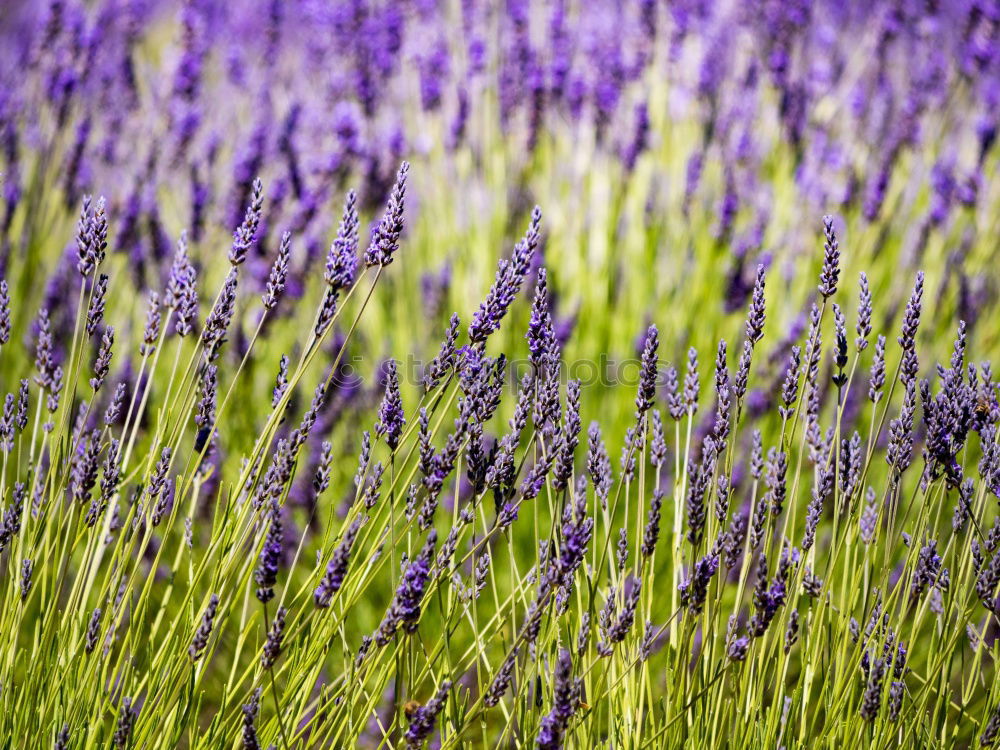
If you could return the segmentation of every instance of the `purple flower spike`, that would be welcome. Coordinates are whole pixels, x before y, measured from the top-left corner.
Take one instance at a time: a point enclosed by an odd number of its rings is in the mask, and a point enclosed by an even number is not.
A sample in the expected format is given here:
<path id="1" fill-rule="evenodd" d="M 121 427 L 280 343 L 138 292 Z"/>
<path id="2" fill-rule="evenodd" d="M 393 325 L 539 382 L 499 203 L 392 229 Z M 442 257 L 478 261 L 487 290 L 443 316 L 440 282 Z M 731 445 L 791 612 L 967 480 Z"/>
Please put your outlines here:
<path id="1" fill-rule="evenodd" d="M 397 449 L 404 425 L 406 421 L 400 396 L 397 366 L 395 360 L 389 358 L 385 365 L 385 393 L 378 412 L 378 419 L 373 430 L 377 436 L 385 435 L 387 443 L 392 451 Z"/>
<path id="2" fill-rule="evenodd" d="M 828 215 L 823 217 L 825 240 L 823 265 L 820 276 L 819 293 L 825 298 L 831 297 L 836 291 L 840 270 L 839 271 L 840 256 L 839 245 L 833 227 L 833 217 Z"/>
<path id="3" fill-rule="evenodd" d="M 342 216 L 337 235 L 328 252 L 324 277 L 326 284 L 333 289 L 347 288 L 353 282 L 358 262 L 357 253 L 358 248 L 359 218 L 356 206 L 357 197 L 354 190 L 349 190 L 346 196 Z"/>
<path id="4" fill-rule="evenodd" d="M 214 620 L 216 616 L 219 602 L 219 598 L 216 594 L 212 594 L 203 613 L 201 623 L 196 631 L 189 649 L 189 656 L 193 663 L 198 661 L 202 656 L 207 646 L 213 627 Z"/>
<path id="5" fill-rule="evenodd" d="M 365 519 L 361 516 L 357 516 L 343 536 L 327 566 L 324 577 L 314 592 L 314 599 L 317 607 L 324 608 L 329 606 L 335 593 L 341 588 L 346 577 L 351 551 L 359 530 Z"/>
<path id="6" fill-rule="evenodd" d="M 11 318 L 9 289 L 6 280 L 0 279 L 0 345 L 7 344 L 10 338 L 11 326 Z"/>
<path id="7" fill-rule="evenodd" d="M 416 709 L 410 719 L 410 724 L 404 736 L 408 750 L 416 750 L 421 747 L 432 732 L 436 721 L 445 704 L 452 683 L 448 680 L 444 680 L 439 687 L 434 697 L 425 704 Z"/>
<path id="8" fill-rule="evenodd" d="M 278 503 L 274 502 L 271 506 L 269 514 L 269 526 L 259 558 L 259 562 L 255 574 L 255 580 L 258 586 L 256 593 L 257 598 L 264 603 L 270 601 L 274 595 L 274 586 L 277 581 L 277 576 L 282 549 L 283 529 Z"/>
<path id="9" fill-rule="evenodd" d="M 271 269 L 262 300 L 263 305 L 266 310 L 271 310 L 276 306 L 285 287 L 289 269 L 290 247 L 290 232 L 283 232 L 277 256 Z"/>
<path id="10" fill-rule="evenodd" d="M 236 267 L 244 262 L 255 241 L 262 214 L 263 202 L 263 187 L 260 179 L 256 178 L 253 182 L 249 205 L 248 205 L 241 225 L 235 230 L 231 249 L 228 256 L 231 264 Z"/>
<path id="11" fill-rule="evenodd" d="M 501 259 L 498 265 L 494 283 L 478 310 L 474 315 L 468 331 L 470 341 L 474 344 L 485 342 L 488 336 L 499 329 L 502 320 L 520 289 L 539 241 L 541 213 L 539 207 L 534 208 L 528 230 L 522 239 L 516 244 L 510 260 Z"/>
<path id="12" fill-rule="evenodd" d="M 432 528 L 419 555 L 405 566 L 402 579 L 398 587 L 393 600 L 375 636 L 375 643 L 381 647 L 386 646 L 400 627 L 409 634 L 416 631 L 421 609 L 421 604 L 427 582 L 430 576 L 431 566 L 434 555 L 437 537 L 436 531 Z"/>
<path id="13" fill-rule="evenodd" d="M 536 747 L 540 750 L 557 750 L 563 746 L 563 736 L 575 711 L 579 704 L 579 685 L 573 678 L 573 668 L 571 655 L 568 649 L 561 649 L 556 663 L 553 687 L 553 701 L 551 710 L 543 719 L 536 740 Z"/>
<path id="14" fill-rule="evenodd" d="M 98 353 L 94 363 L 93 371 L 94 375 L 89 381 L 92 388 L 95 392 L 100 390 L 109 371 L 112 355 L 112 350 L 114 342 L 114 330 L 112 326 L 107 326 L 104 331 Z"/>
<path id="15" fill-rule="evenodd" d="M 406 184 L 410 164 L 404 160 L 398 170 L 395 183 L 392 188 L 384 213 L 373 235 L 365 256 L 365 262 L 367 266 L 386 266 L 392 263 L 394 253 L 399 249 L 399 238 L 403 228 L 403 218 Z"/>
<path id="16" fill-rule="evenodd" d="M 644 347 L 641 358 L 639 389 L 636 399 L 636 410 L 640 416 L 646 412 L 652 407 L 655 397 L 658 358 L 657 353 L 659 343 L 658 328 L 651 324 L 647 330 Z"/>

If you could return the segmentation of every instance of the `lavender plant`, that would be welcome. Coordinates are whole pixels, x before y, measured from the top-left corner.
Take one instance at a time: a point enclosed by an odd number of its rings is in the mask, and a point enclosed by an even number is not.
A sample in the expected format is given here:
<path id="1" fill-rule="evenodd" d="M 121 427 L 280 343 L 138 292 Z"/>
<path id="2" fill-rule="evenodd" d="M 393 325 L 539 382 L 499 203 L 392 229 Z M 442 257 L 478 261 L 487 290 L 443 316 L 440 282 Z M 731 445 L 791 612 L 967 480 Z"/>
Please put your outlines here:
<path id="1" fill-rule="evenodd" d="M 1000 615 L 1000 392 L 994 378 L 996 151 L 1000 13 L 981 2 L 884 6 L 609 3 L 406 4 L 282 2 L 161 4 L 59 1 L 15 7 L 0 20 L 0 395 L 0 573 L 3 584 L 0 735 L 39 747 L 640 747 L 991 746 L 1000 734 L 1000 688 L 995 687 Z"/>

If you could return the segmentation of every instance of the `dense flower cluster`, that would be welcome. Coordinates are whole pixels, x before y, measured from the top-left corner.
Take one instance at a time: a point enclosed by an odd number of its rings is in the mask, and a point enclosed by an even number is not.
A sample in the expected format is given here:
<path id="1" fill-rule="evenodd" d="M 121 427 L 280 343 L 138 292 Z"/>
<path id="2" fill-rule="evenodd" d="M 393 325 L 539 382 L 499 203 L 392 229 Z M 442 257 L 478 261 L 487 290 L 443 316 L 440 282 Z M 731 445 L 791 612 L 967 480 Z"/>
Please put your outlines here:
<path id="1" fill-rule="evenodd" d="M 524 746 L 808 747 L 865 741 L 875 746 L 994 745 L 1000 733 L 995 659 L 1000 613 L 1000 383 L 995 379 L 996 249 L 1000 9 L 983 0 L 886 4 L 690 2 L 403 2 L 57 0 L 13 4 L 0 15 L 0 565 L 6 580 L 0 625 L 5 643 L 0 734 L 60 748 Z"/>

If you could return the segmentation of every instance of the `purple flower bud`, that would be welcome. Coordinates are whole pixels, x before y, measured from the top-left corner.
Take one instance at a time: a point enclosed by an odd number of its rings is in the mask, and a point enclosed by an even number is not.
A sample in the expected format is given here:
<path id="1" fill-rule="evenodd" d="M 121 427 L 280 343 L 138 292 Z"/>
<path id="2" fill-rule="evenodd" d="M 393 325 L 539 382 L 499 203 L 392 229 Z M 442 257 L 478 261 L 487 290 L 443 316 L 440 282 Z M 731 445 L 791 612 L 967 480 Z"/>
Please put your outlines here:
<path id="1" fill-rule="evenodd" d="M 378 646 L 383 647 L 388 644 L 399 627 L 409 634 L 416 631 L 421 609 L 421 604 L 428 579 L 437 539 L 436 531 L 432 528 L 424 545 L 417 557 L 405 565 L 402 579 L 397 589 L 393 600 L 375 636 L 375 641 Z"/>
<path id="2" fill-rule="evenodd" d="M 741 662 L 745 660 L 748 653 L 751 640 L 749 636 L 744 635 L 735 637 L 730 641 L 727 647 L 727 657 L 732 661 L 737 662 Z"/>
<path id="3" fill-rule="evenodd" d="M 330 325 L 336 313 L 339 293 L 337 290 L 331 287 L 326 287 L 314 330 L 314 332 L 317 338 L 321 337 L 326 331 Z"/>
<path id="4" fill-rule="evenodd" d="M 87 654 L 92 653 L 96 646 L 100 635 L 99 631 L 102 611 L 100 608 L 95 608 L 91 615 L 85 635 L 84 649 Z"/>
<path id="5" fill-rule="evenodd" d="M 207 317 L 202 332 L 201 341 L 205 347 L 207 361 L 214 361 L 226 340 L 226 335 L 235 310 L 237 283 L 237 276 L 236 269 L 232 268 L 228 273 L 217 301 Z"/>
<path id="6" fill-rule="evenodd" d="M 772 448 L 768 452 L 767 469 L 764 479 L 768 490 L 767 497 L 770 501 L 772 515 L 777 516 L 781 514 L 786 496 L 787 455 L 783 452 Z"/>
<path id="7" fill-rule="evenodd" d="M 255 723 L 259 710 L 259 704 L 261 693 L 261 688 L 257 688 L 251 695 L 249 703 L 242 706 L 243 721 L 242 726 L 242 741 L 244 750 L 259 750 L 260 747 L 256 730 Z"/>
<path id="8" fill-rule="evenodd" d="M 20 380 L 17 404 L 14 420 L 15 427 L 19 433 L 23 433 L 27 425 L 28 419 L 29 393 L 29 381 L 25 378 Z"/>
<path id="9" fill-rule="evenodd" d="M 919 271 L 916 276 L 916 283 L 905 308 L 900 337 L 898 337 L 898 342 L 903 350 L 900 379 L 904 382 L 915 379 L 919 370 L 915 349 L 915 339 L 920 320 L 924 278 L 923 272 Z"/>
<path id="10" fill-rule="evenodd" d="M 676 369 L 670 364 L 666 369 L 664 374 L 666 397 L 670 417 L 675 421 L 679 421 L 685 413 L 685 405 L 678 393 L 678 381 Z"/>
<path id="11" fill-rule="evenodd" d="M 696 413 L 700 385 L 698 375 L 698 354 L 696 348 L 692 347 L 688 350 L 687 367 L 684 379 L 683 390 L 683 398 L 685 407 L 688 414 L 692 415 Z"/>
<path id="12" fill-rule="evenodd" d="M 6 280 L 0 278 L 0 345 L 8 343 L 11 330 L 11 316 L 9 290 Z"/>
<path id="13" fill-rule="evenodd" d="M 325 574 L 319 585 L 314 592 L 314 598 L 317 606 L 324 608 L 330 605 L 333 596 L 341 587 L 346 576 L 350 557 L 350 553 L 360 528 L 364 520 L 364 516 L 357 516 L 345 532 L 332 557 L 327 566 Z"/>
<path id="14" fill-rule="evenodd" d="M 39 312 L 37 320 L 38 333 L 36 339 L 36 349 L 35 366 L 37 371 L 36 382 L 44 389 L 51 390 L 54 374 L 53 343 L 48 310 L 43 308 Z"/>
<path id="15" fill-rule="evenodd" d="M 785 635 L 783 649 L 785 654 L 788 654 L 798 639 L 799 621 L 799 615 L 798 610 L 794 609 L 790 613 Z"/>
<path id="16" fill-rule="evenodd" d="M 611 463 L 602 439 L 600 428 L 597 422 L 592 422 L 588 431 L 588 450 L 587 467 L 597 495 L 603 506 L 606 505 L 613 481 Z"/>
<path id="17" fill-rule="evenodd" d="M 468 331 L 470 341 L 475 345 L 484 342 L 490 334 L 498 329 L 502 320 L 520 289 L 539 240 L 540 209 L 536 207 L 533 211 L 529 227 L 524 237 L 516 244 L 510 260 L 503 259 L 499 262 L 494 283 L 478 310 L 474 315 Z"/>
<path id="18" fill-rule="evenodd" d="M 116 387 L 111 400 L 105 412 L 103 420 L 106 426 L 110 426 L 118 422 L 126 393 L 126 382 L 119 382 Z"/>
<path id="19" fill-rule="evenodd" d="M 929 586 L 940 589 L 948 589 L 950 582 L 949 570 L 943 566 L 943 560 L 937 552 L 937 540 L 929 540 L 920 550 L 911 579 L 910 595 L 913 600 L 918 600 Z"/>
<path id="20" fill-rule="evenodd" d="M 497 671 L 486 692 L 483 698 L 483 702 L 486 707 L 493 707 L 499 704 L 508 689 L 512 679 L 518 653 L 518 649 L 514 648 L 507 656 L 501 666 Z"/>
<path id="21" fill-rule="evenodd" d="M 642 554 L 646 557 L 651 557 L 654 553 L 659 534 L 661 510 L 663 499 L 665 495 L 662 490 L 657 490 L 654 494 L 651 500 L 649 510 L 647 515 L 648 519 L 644 531 L 642 549 Z"/>
<path id="22" fill-rule="evenodd" d="M 384 365 L 385 383 L 385 394 L 379 408 L 378 417 L 374 430 L 376 436 L 385 435 L 387 444 L 394 452 L 398 446 L 402 430 L 406 422 L 400 396 L 397 368 L 395 360 L 389 358 Z"/>
<path id="23" fill-rule="evenodd" d="M 433 390 L 452 369 L 455 361 L 456 345 L 460 321 L 457 314 L 452 314 L 446 334 L 438 354 L 428 365 L 423 374 L 423 383 L 425 392 Z"/>
<path id="24" fill-rule="evenodd" d="M 78 259 L 77 268 L 80 274 L 85 277 L 89 276 L 104 259 L 107 246 L 108 227 L 105 209 L 105 199 L 101 197 L 91 212 L 91 197 L 85 195 L 78 225 L 76 241 Z"/>
<path id="25" fill-rule="evenodd" d="M 573 678 L 573 666 L 569 650 L 561 648 L 556 664 L 553 685 L 553 703 L 550 712 L 542 718 L 541 726 L 536 739 L 536 746 L 541 750 L 557 750 L 563 746 L 563 736 L 579 704 L 579 686 Z"/>
<path id="26" fill-rule="evenodd" d="M 572 380 L 567 383 L 567 405 L 563 428 L 560 435 L 553 473 L 553 488 L 559 492 L 567 487 L 573 468 L 574 455 L 579 441 L 579 433 L 581 428 L 580 411 L 580 384 L 578 380 Z"/>
<path id="27" fill-rule="evenodd" d="M 551 304 L 547 288 L 547 273 L 544 267 L 539 269 L 535 287 L 530 317 L 526 334 L 531 361 L 536 370 L 542 368 L 546 356 L 552 353 L 555 348 L 552 318 L 550 310 Z"/>
<path id="28" fill-rule="evenodd" d="M 705 515 L 705 497 L 712 472 L 714 467 L 707 463 L 700 465 L 689 459 L 688 464 L 689 485 L 685 500 L 685 511 L 687 519 L 688 531 L 686 537 L 691 544 L 696 547 L 701 541 L 704 529 Z"/>
<path id="29" fill-rule="evenodd" d="M 691 615 L 698 615 L 704 607 L 709 582 L 719 568 L 719 555 L 711 553 L 696 561 L 688 578 L 680 584 L 679 589 L 681 596 L 681 602 L 688 610 Z"/>
<path id="30" fill-rule="evenodd" d="M 840 258 L 839 245 L 833 227 L 833 216 L 823 216 L 825 240 L 823 265 L 820 276 L 819 293 L 825 298 L 832 297 L 836 290 L 840 272 L 839 268 Z"/>
<path id="31" fill-rule="evenodd" d="M 33 563 L 31 559 L 25 558 L 22 561 L 22 566 L 20 584 L 20 596 L 22 603 L 26 600 L 32 585 L 32 579 Z"/>
<path id="32" fill-rule="evenodd" d="M 0 448 L 4 453 L 8 453 L 13 449 L 15 428 L 14 425 L 14 411 L 15 399 L 13 393 L 8 393 L 5 398 L 2 415 L 0 418 Z"/>
<path id="33" fill-rule="evenodd" d="M 356 206 L 357 197 L 355 191 L 349 190 L 346 196 L 342 216 L 337 235 L 327 255 L 324 278 L 328 286 L 334 289 L 346 288 L 353 282 L 358 262 L 357 254 L 358 248 L 359 218 Z"/>
<path id="34" fill-rule="evenodd" d="M 422 746 L 433 730 L 438 716 L 444 707 L 451 685 L 450 680 L 443 680 L 434 697 L 425 704 L 416 709 L 410 719 L 410 723 L 404 735 L 404 739 L 408 750 L 417 750 Z"/>
<path id="35" fill-rule="evenodd" d="M 94 376 L 89 380 L 90 385 L 95 392 L 99 391 L 109 371 L 112 355 L 112 350 L 114 342 L 114 329 L 110 326 L 106 326 L 104 331 L 96 359 L 93 368 Z"/>
<path id="36" fill-rule="evenodd" d="M 619 572 L 623 572 L 627 564 L 629 550 L 627 532 L 624 527 L 619 529 L 619 536 L 616 551 L 616 559 Z"/>
<path id="37" fill-rule="evenodd" d="M 270 310 L 276 306 L 285 287 L 289 269 L 290 247 L 290 233 L 285 231 L 282 235 L 278 253 L 270 272 L 265 291 L 262 297 L 262 302 L 265 309 Z"/>
<path id="38" fill-rule="evenodd" d="M 272 408 L 276 408 L 281 401 L 288 387 L 288 370 L 289 360 L 287 356 L 283 354 L 279 361 L 279 369 L 276 378 L 275 385 L 272 391 L 272 398 L 271 402 Z"/>
<path id="39" fill-rule="evenodd" d="M 892 471 L 892 481 L 898 481 L 899 475 L 908 468 L 912 460 L 913 434 L 914 418 L 916 407 L 916 393 L 914 380 L 907 380 L 906 385 L 906 391 L 903 404 L 899 416 L 890 422 L 889 437 L 889 444 L 886 450 L 885 458 Z"/>
<path id="40" fill-rule="evenodd" d="M 859 352 L 867 348 L 868 343 L 868 339 L 871 333 L 872 298 L 867 277 L 863 272 L 860 275 L 860 289 L 858 311 L 856 347 Z"/>
<path id="41" fill-rule="evenodd" d="M 284 607 L 279 607 L 276 613 L 263 648 L 261 656 L 261 666 L 265 669 L 271 669 L 274 665 L 279 657 L 281 652 L 287 609 Z"/>
<path id="42" fill-rule="evenodd" d="M 273 599 L 280 559 L 282 554 L 283 528 L 280 513 L 280 508 L 275 500 L 271 505 L 268 518 L 269 524 L 254 577 L 257 584 L 256 595 L 261 602 L 265 603 Z"/>
<path id="43" fill-rule="evenodd" d="M 885 674 L 885 659 L 877 658 L 871 664 L 868 670 L 866 685 L 862 698 L 862 703 L 859 714 L 867 721 L 872 722 L 877 718 L 881 705 L 882 684 Z"/>
<path id="44" fill-rule="evenodd" d="M 658 328 L 651 324 L 647 330 L 644 348 L 642 353 L 639 390 L 636 400 L 637 414 L 642 415 L 652 407 L 655 397 L 657 369 Z"/>
<path id="45" fill-rule="evenodd" d="M 196 662 L 201 658 L 208 644 L 217 610 L 219 602 L 219 597 L 213 593 L 210 597 L 207 605 L 203 613 L 201 622 L 195 633 L 188 650 L 191 661 Z"/>
<path id="46" fill-rule="evenodd" d="M 770 587 L 766 587 L 766 568 L 765 557 L 761 555 L 761 568 L 758 572 L 758 582 L 754 592 L 754 606 L 756 610 L 751 618 L 749 627 L 751 634 L 755 637 L 760 637 L 765 634 L 769 625 L 774 618 L 779 608 L 784 604 L 786 596 L 786 584 L 780 577 L 776 577 Z"/>
<path id="47" fill-rule="evenodd" d="M 755 282 L 745 327 L 747 340 L 754 346 L 762 337 L 765 318 L 765 300 L 764 293 L 766 277 L 766 267 L 762 264 L 757 266 Z"/>
<path id="48" fill-rule="evenodd" d="M 779 412 L 783 419 L 788 420 L 793 414 L 798 397 L 799 378 L 801 363 L 801 349 L 797 346 L 793 346 L 790 353 L 789 362 L 783 383 L 781 394 L 782 406 L 779 406 Z"/>
<path id="49" fill-rule="evenodd" d="M 187 246 L 186 237 L 183 233 L 178 241 L 164 298 L 164 305 L 174 313 L 174 329 L 179 336 L 183 337 L 191 333 L 198 311 L 197 274 L 187 255 Z"/>
<path id="50" fill-rule="evenodd" d="M 202 430 L 207 430 L 214 423 L 218 381 L 217 376 L 217 366 L 208 364 L 204 371 L 200 386 L 200 398 L 196 408 L 194 420 L 196 425 Z"/>
<path id="51" fill-rule="evenodd" d="M 105 310 L 105 299 L 107 292 L 109 277 L 105 274 L 100 274 L 94 286 L 88 310 L 86 316 L 86 330 L 88 336 L 92 336 L 101 322 L 103 318 Z"/>
<path id="52" fill-rule="evenodd" d="M 102 516 L 108 504 L 116 492 L 121 476 L 121 468 L 119 460 L 119 442 L 113 438 L 108 449 L 108 453 L 105 459 L 100 486 L 101 491 L 99 497 L 92 502 L 86 516 L 85 522 L 88 527 L 93 527 Z"/>
<path id="53" fill-rule="evenodd" d="M 1000 704 L 992 712 L 980 737 L 980 745 L 983 747 L 991 746 L 993 745 L 1000 730 Z"/>
<path id="54" fill-rule="evenodd" d="M 161 317 L 159 306 L 159 295 L 155 292 L 151 292 L 149 298 L 145 321 L 143 336 L 143 342 L 138 349 L 141 356 L 150 356 L 155 350 L 160 335 Z"/>
<path id="55" fill-rule="evenodd" d="M 405 161 L 400 166 L 383 215 L 372 237 L 368 248 L 365 254 L 365 262 L 367 266 L 386 266 L 391 264 L 394 255 L 399 246 L 399 238 L 403 228 L 403 218 L 406 183 L 409 167 L 409 163 Z"/>
<path id="56" fill-rule="evenodd" d="M 725 565 L 727 570 L 731 570 L 739 564 L 743 550 L 743 545 L 747 530 L 747 520 L 745 515 L 741 514 L 736 514 L 732 520 L 724 538 L 723 548 Z"/>
<path id="57" fill-rule="evenodd" d="M 236 267 L 244 262 L 249 251 L 255 242 L 258 228 L 260 223 L 263 205 L 263 188 L 261 179 L 257 178 L 253 180 L 250 201 L 241 224 L 234 232 L 232 245 L 228 257 L 231 264 Z"/>
<path id="58" fill-rule="evenodd" d="M 133 727 L 137 712 L 133 707 L 132 699 L 129 697 L 123 697 L 115 730 L 112 739 L 113 745 L 117 748 L 126 748 L 129 743 L 132 733 Z"/>

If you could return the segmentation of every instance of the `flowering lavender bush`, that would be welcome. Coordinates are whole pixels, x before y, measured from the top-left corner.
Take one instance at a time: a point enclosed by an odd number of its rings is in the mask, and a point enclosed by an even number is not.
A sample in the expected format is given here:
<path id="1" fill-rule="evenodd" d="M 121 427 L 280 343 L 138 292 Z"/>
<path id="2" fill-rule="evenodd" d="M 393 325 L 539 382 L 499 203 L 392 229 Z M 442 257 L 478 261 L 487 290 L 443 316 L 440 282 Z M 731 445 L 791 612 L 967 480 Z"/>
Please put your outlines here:
<path id="1" fill-rule="evenodd" d="M 0 397 L 0 574 L 4 574 L 0 736 L 20 747 L 640 747 L 991 746 L 1000 734 L 1000 690 L 995 684 L 1000 618 L 1000 394 L 989 359 L 996 355 L 996 136 L 1000 73 L 1000 9 L 986 3 L 854 5 L 767 3 L 431 3 L 188 2 L 12 3 L 0 23 Z"/>

